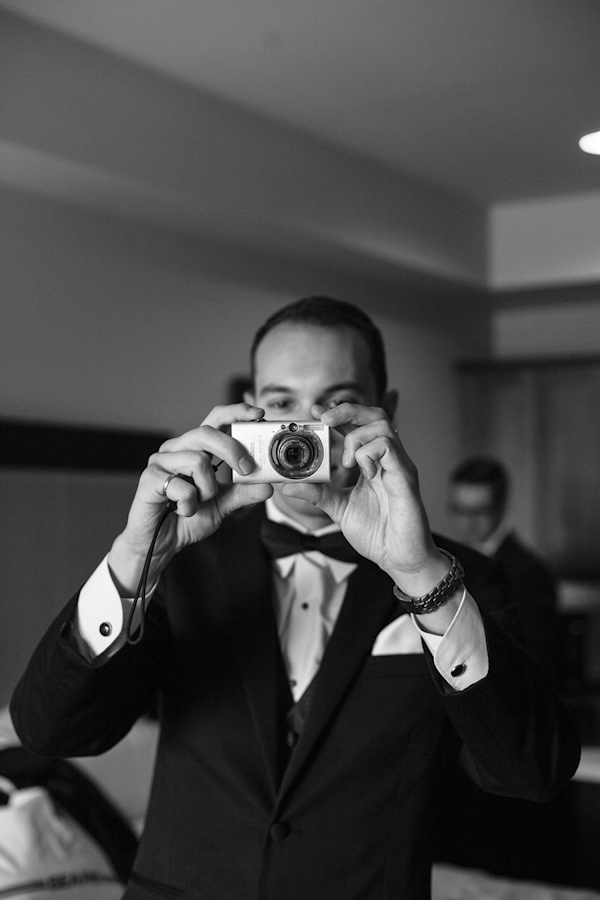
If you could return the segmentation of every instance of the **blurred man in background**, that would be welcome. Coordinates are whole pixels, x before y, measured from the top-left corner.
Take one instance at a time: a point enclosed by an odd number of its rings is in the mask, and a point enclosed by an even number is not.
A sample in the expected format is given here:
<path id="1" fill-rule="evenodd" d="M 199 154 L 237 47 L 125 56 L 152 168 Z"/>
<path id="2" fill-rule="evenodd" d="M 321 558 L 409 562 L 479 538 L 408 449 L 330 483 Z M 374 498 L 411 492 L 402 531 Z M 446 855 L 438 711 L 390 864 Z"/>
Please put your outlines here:
<path id="1" fill-rule="evenodd" d="M 550 678 L 556 678 L 558 623 L 556 586 L 555 577 L 548 565 L 530 548 L 524 545 L 508 522 L 509 480 L 506 468 L 497 459 L 481 456 L 467 459 L 458 465 L 450 474 L 449 502 L 456 538 L 499 563 L 502 569 L 514 600 L 518 603 L 524 635 L 531 651 Z"/>

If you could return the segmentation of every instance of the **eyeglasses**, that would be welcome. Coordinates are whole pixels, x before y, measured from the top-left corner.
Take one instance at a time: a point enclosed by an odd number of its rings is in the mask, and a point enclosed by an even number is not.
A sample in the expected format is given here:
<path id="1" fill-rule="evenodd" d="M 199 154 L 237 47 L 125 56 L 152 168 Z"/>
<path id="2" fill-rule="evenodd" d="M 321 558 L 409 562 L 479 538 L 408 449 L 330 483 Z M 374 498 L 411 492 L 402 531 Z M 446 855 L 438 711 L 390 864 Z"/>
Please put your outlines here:
<path id="1" fill-rule="evenodd" d="M 463 506 L 453 503 L 449 505 L 449 509 L 452 514 L 463 517 L 475 518 L 480 517 L 487 517 L 496 514 L 497 510 L 496 506 L 492 504 L 488 504 L 484 506 L 474 507 Z"/>

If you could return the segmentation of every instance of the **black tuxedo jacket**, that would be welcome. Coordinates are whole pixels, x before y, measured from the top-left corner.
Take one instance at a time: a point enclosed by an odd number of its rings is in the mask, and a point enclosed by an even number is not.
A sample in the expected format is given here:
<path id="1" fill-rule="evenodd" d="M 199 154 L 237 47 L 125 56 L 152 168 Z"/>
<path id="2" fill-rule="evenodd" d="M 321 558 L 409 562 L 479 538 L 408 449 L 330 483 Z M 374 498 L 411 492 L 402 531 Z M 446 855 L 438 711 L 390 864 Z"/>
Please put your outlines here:
<path id="1" fill-rule="evenodd" d="M 158 691 L 162 730 L 147 820 L 126 900 L 186 897 L 201 900 L 424 900 L 430 893 L 432 795 L 444 764 L 464 742 L 486 790 L 542 800 L 552 795 L 574 773 L 580 748 L 566 714 L 524 650 L 496 621 L 503 597 L 489 581 L 489 562 L 472 551 L 460 548 L 468 587 L 482 608 L 490 661 L 488 677 L 463 692 L 454 692 L 437 674 L 427 653 L 372 657 L 371 649 L 379 631 L 402 612 L 392 593 L 390 579 L 365 559 L 352 574 L 343 606 L 312 689 L 310 710 L 300 739 L 290 756 L 285 740 L 285 714 L 293 702 L 285 678 L 273 613 L 270 565 L 257 534 L 265 511 L 261 505 L 228 520 L 211 538 L 180 553 L 169 565 L 149 607 L 145 637 L 138 646 L 126 646 L 102 666 L 90 666 L 71 645 L 68 635 L 76 598 L 71 601 L 43 639 L 13 697 L 12 716 L 24 747 L 41 755 L 70 756 L 102 752 L 122 737 Z"/>
<path id="2" fill-rule="evenodd" d="M 506 580 L 511 597 L 518 607 L 525 642 L 534 657 L 548 676 L 558 683 L 560 676 L 558 661 L 560 654 L 559 640 L 561 623 L 557 607 L 557 593 L 555 576 L 550 568 L 535 552 L 523 545 L 515 533 L 509 533 L 499 547 L 493 558 L 499 565 Z"/>

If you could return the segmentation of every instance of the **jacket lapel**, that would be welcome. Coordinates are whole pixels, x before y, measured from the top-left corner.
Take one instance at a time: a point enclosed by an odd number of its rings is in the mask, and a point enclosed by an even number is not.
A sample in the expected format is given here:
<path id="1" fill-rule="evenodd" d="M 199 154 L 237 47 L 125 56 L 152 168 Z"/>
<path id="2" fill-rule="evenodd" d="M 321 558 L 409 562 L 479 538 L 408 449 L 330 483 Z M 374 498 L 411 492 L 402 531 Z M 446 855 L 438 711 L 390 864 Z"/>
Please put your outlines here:
<path id="1" fill-rule="evenodd" d="M 265 516 L 264 506 L 260 505 L 228 522 L 217 534 L 225 566 L 224 578 L 234 641 L 248 703 L 261 747 L 273 796 L 281 798 L 295 779 L 322 733 L 349 690 L 372 647 L 377 634 L 402 611 L 393 595 L 390 579 L 375 565 L 364 558 L 350 577 L 344 602 L 314 682 L 309 713 L 300 739 L 284 772 L 285 753 L 281 750 L 285 715 L 293 704 L 280 649 L 273 606 L 273 582 L 270 561 L 260 542 L 260 525 Z"/>
<path id="2" fill-rule="evenodd" d="M 273 582 L 269 560 L 259 540 L 260 523 L 264 517 L 264 507 L 260 506 L 232 521 L 218 533 L 226 566 L 223 575 L 226 589 L 231 629 L 246 695 L 254 725 L 261 746 L 273 798 L 277 791 L 284 762 L 281 750 L 282 733 L 285 714 L 293 702 L 289 689 L 280 650 L 273 607 Z"/>
<path id="3" fill-rule="evenodd" d="M 300 738 L 282 780 L 280 798 L 289 787 L 306 761 L 319 737 L 349 690 L 370 651 L 379 631 L 401 612 L 399 605 L 393 596 L 390 579 L 375 564 L 363 559 L 349 579 L 348 588 L 336 625 L 327 646 L 319 671 L 315 677 L 308 715 Z"/>

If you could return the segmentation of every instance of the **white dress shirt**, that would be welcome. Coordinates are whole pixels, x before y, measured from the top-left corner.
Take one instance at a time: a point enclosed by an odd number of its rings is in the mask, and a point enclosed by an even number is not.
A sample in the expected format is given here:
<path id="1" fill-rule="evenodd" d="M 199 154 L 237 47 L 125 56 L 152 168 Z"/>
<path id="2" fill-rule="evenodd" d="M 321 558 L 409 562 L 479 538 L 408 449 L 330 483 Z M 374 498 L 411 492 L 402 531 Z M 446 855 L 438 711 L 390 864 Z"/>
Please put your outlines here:
<path id="1" fill-rule="evenodd" d="M 493 557 L 512 530 L 506 522 L 501 522 L 494 531 L 484 542 L 473 542 L 472 547 L 488 557 Z"/>
<path id="2" fill-rule="evenodd" d="M 297 701 L 317 672 L 346 594 L 347 580 L 357 565 L 333 559 L 316 550 L 272 560 L 276 602 L 275 614 L 282 653 L 292 693 Z M 422 630 L 415 616 L 401 615 L 379 633 L 371 651 L 373 655 L 423 652 L 422 639 L 428 646 L 440 675 L 456 690 L 463 690 L 483 678 L 488 672 L 488 658 L 484 631 L 478 607 L 465 589 L 459 608 L 451 624 L 442 637 Z M 105 558 L 81 590 L 75 620 L 75 632 L 81 651 L 89 661 L 108 650 L 123 631 L 132 603 L 131 598 L 120 598 Z M 267 517 L 303 532 L 308 531 L 279 510 L 271 498 L 266 503 Z M 334 523 L 312 533 L 318 536 L 339 530 Z M 110 624 L 110 634 L 102 634 L 99 626 Z"/>
<path id="3" fill-rule="evenodd" d="M 334 559 L 318 551 L 309 551 L 273 560 L 276 603 L 275 613 L 280 644 L 292 694 L 296 700 L 300 697 L 318 670 L 328 640 L 333 630 L 346 593 L 348 578 L 358 564 Z M 266 502 L 267 517 L 304 533 L 309 532 L 279 510 L 270 497 Z M 312 532 L 317 537 L 339 531 L 338 525 L 332 524 Z"/>

